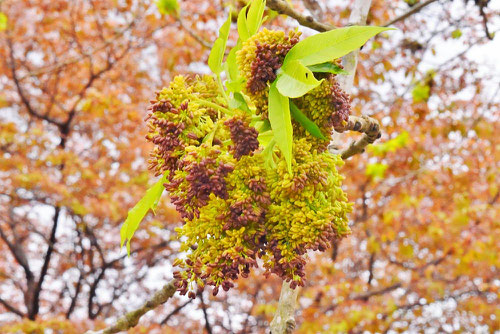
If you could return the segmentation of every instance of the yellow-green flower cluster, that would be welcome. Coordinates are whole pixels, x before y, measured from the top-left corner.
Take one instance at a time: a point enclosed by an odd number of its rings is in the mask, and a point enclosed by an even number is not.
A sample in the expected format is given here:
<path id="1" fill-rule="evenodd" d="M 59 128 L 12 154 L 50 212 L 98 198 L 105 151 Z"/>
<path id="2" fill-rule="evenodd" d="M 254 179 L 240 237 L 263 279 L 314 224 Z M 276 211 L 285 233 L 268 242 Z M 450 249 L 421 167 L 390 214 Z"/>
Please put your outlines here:
<path id="1" fill-rule="evenodd" d="M 288 33 L 264 30 L 244 42 L 237 56 L 240 74 L 246 81 L 244 92 L 252 102 L 250 108 L 244 111 L 238 109 L 228 110 L 228 103 L 216 80 L 209 76 L 191 78 L 175 77 L 168 87 L 159 92 L 152 104 L 148 120 L 149 132 L 146 138 L 156 145 L 151 154 L 150 165 L 157 175 L 168 173 L 166 188 L 184 223 L 177 231 L 182 241 L 181 250 L 186 256 L 174 263 L 182 269 L 175 273 L 179 290 L 193 297 L 195 285 L 202 289 L 205 285 L 214 285 L 214 295 L 221 289 L 228 290 L 239 276 L 246 277 L 260 258 L 268 275 L 273 273 L 291 282 L 292 287 L 304 284 L 305 253 L 309 250 L 326 250 L 334 239 L 348 235 L 347 215 L 352 208 L 341 188 L 342 177 L 336 169 L 343 164 L 341 158 L 326 152 L 327 141 L 314 138 L 294 121 L 292 173 L 288 172 L 285 160 L 278 149 L 267 150 L 259 144 L 257 131 L 252 125 L 260 119 L 267 118 L 269 84 L 274 80 L 286 54 L 298 42 L 299 32 Z M 293 101 L 305 115 L 319 126 L 324 135 L 328 137 L 332 128 L 342 124 L 350 108 L 348 96 L 340 90 L 333 76 L 328 74 L 316 74 L 319 79 L 325 79 L 319 87 Z"/>
<path id="2" fill-rule="evenodd" d="M 351 232 L 347 224 L 347 215 L 351 210 L 351 205 L 341 187 L 342 176 L 338 174 L 336 167 L 341 166 L 343 162 L 340 157 L 326 152 L 319 153 L 306 138 L 294 140 L 294 159 L 292 165 L 293 174 L 289 174 L 284 159 L 280 159 L 276 169 L 271 170 L 268 176 L 268 186 L 270 190 L 271 201 L 266 218 L 267 237 L 270 242 L 268 247 L 274 261 L 265 261 L 265 267 L 271 272 L 275 273 L 284 278 L 292 280 L 292 286 L 303 283 L 305 259 L 301 256 L 308 250 L 326 250 L 334 238 L 343 237 Z"/>
<path id="3" fill-rule="evenodd" d="M 262 154 L 244 156 L 234 164 L 234 171 L 225 177 L 225 185 L 228 196 L 218 196 L 214 193 L 210 193 L 207 204 L 199 208 L 199 214 L 185 221 L 185 225 L 177 230 L 178 234 L 183 236 L 187 239 L 182 243 L 181 251 L 189 252 L 186 260 L 179 260 L 175 263 L 186 270 L 175 274 L 180 280 L 179 288 L 183 294 L 194 287 L 190 285 L 195 282 L 202 287 L 206 284 L 216 286 L 213 293 L 216 294 L 221 286 L 226 291 L 233 286 L 232 281 L 237 279 L 239 275 L 246 277 L 252 267 L 257 267 L 257 252 L 265 247 L 266 236 L 265 225 L 265 219 L 266 209 L 270 202 L 265 182 L 266 176 Z"/>
<path id="4" fill-rule="evenodd" d="M 237 51 L 237 61 L 240 73 L 246 81 L 246 88 L 245 92 L 252 100 L 256 107 L 257 114 L 267 115 L 268 85 L 276 79 L 277 71 L 281 66 L 285 57 L 288 52 L 299 40 L 300 32 L 296 31 L 290 31 L 287 36 L 283 31 L 271 31 L 264 29 L 244 42 L 241 50 Z"/>

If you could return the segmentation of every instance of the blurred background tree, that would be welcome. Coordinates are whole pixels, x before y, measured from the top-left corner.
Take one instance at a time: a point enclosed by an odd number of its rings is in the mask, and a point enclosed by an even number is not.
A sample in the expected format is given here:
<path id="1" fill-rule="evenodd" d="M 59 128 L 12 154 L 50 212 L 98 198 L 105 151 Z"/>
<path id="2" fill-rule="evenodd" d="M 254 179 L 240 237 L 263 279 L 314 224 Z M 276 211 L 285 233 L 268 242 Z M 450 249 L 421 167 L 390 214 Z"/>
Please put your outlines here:
<path id="1" fill-rule="evenodd" d="M 174 228 L 179 226 L 179 218 L 166 199 L 162 201 L 155 216 L 148 216 L 133 240 L 130 259 L 119 248 L 119 229 L 128 211 L 151 183 L 146 161 L 150 147 L 144 138 L 146 108 L 155 91 L 166 85 L 175 74 L 207 73 L 208 50 L 230 6 L 239 9 L 246 1 L 180 1 L 180 8 L 163 7 L 163 16 L 151 0 L 3 0 L 0 7 L 0 332 L 39 332 L 49 328 L 64 333 L 80 333 L 136 307 L 172 276 L 171 263 L 179 254 Z M 493 332 L 499 329 L 500 211 L 499 207 L 500 141 L 497 131 L 500 124 L 500 70 L 493 56 L 500 48 L 495 32 L 500 29 L 499 5 L 486 1 L 373 1 L 367 24 L 396 26 L 401 32 L 375 38 L 362 51 L 352 97 L 355 115 L 367 114 L 381 121 L 384 134 L 379 144 L 368 147 L 367 153 L 351 158 L 341 170 L 346 175 L 345 188 L 355 205 L 351 218 L 352 235 L 321 254 L 310 254 L 306 286 L 299 294 L 297 319 L 299 333 L 436 331 Z M 178 296 L 143 318 L 134 332 L 191 333 L 264 333 L 275 310 L 281 284 L 279 279 L 262 280 L 256 274 L 238 283 L 237 288 L 213 298 L 208 291 L 192 301 Z M 290 2 L 296 10 L 331 26 L 345 26 L 353 1 L 324 1 L 306 0 Z M 297 28 L 297 21 L 268 12 L 267 28 Z"/>

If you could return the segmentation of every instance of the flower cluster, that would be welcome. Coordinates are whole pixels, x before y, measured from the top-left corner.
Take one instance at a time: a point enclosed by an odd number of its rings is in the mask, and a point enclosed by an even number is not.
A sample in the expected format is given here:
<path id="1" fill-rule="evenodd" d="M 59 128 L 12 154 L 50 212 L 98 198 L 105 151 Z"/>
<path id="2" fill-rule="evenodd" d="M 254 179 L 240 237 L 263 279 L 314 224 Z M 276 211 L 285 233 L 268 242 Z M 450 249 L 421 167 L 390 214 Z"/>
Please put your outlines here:
<path id="1" fill-rule="evenodd" d="M 334 74 L 315 73 L 316 79 L 324 79 L 320 85 L 303 96 L 293 100 L 299 109 L 310 119 L 319 126 L 320 130 L 325 136 L 329 136 L 334 128 L 342 127 L 348 119 L 351 110 L 350 101 L 348 94 L 344 92 L 336 81 Z M 315 138 L 296 122 L 293 122 L 293 127 L 294 135 L 300 138 L 304 137 L 313 142 L 315 147 L 323 151 L 327 149 L 328 141 Z"/>
<path id="2" fill-rule="evenodd" d="M 304 284 L 305 255 L 308 250 L 326 250 L 334 239 L 351 233 L 346 221 L 351 206 L 341 188 L 342 177 L 336 169 L 343 163 L 340 157 L 327 153 L 325 141 L 313 137 L 297 123 L 293 123 L 294 131 L 292 172 L 288 172 L 286 161 L 278 149 L 261 145 L 256 123 L 267 118 L 267 99 L 269 87 L 290 48 L 298 42 L 299 32 L 287 34 L 264 29 L 245 42 L 237 57 L 240 74 L 246 81 L 246 93 L 251 108 L 245 110 L 231 109 L 216 80 L 209 76 L 192 78 L 176 77 L 169 86 L 158 93 L 150 108 L 148 119 L 149 132 L 146 138 L 154 144 L 149 162 L 156 175 L 167 173 L 166 188 L 173 203 L 183 219 L 183 226 L 177 229 L 182 241 L 181 250 L 186 255 L 174 263 L 181 269 L 175 273 L 179 290 L 194 297 L 195 286 L 201 289 L 206 285 L 214 286 L 214 295 L 222 288 L 227 291 L 239 277 L 245 277 L 261 261 L 266 275 L 275 274 L 292 283 L 292 287 Z M 310 120 L 314 121 L 327 137 L 332 128 L 345 121 L 350 109 L 349 98 L 339 87 L 332 74 L 316 74 L 325 79 L 319 87 L 293 101 Z"/>
<path id="3" fill-rule="evenodd" d="M 252 100 L 256 107 L 257 114 L 262 114 L 267 118 L 268 84 L 275 80 L 277 75 L 277 71 L 281 66 L 285 57 L 288 52 L 299 40 L 300 32 L 296 31 L 289 32 L 287 36 L 283 31 L 270 31 L 264 28 L 263 30 L 244 42 L 242 48 L 237 55 L 237 61 L 239 66 L 239 70 L 246 82 L 246 88 L 245 92 Z"/>

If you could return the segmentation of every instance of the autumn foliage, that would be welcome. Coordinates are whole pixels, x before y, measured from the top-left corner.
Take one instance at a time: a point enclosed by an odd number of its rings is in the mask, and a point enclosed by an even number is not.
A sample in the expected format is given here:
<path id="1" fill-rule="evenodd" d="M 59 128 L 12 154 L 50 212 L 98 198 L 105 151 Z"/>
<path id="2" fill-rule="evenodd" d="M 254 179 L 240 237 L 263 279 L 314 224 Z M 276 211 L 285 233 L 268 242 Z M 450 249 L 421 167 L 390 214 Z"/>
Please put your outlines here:
<path id="1" fill-rule="evenodd" d="M 148 169 L 149 153 L 156 143 L 144 121 L 151 101 L 159 109 L 171 106 L 155 104 L 157 94 L 180 74 L 190 78 L 208 73 L 207 60 L 220 26 L 233 5 L 233 29 L 244 1 L 188 0 L 161 13 L 153 0 L 114 1 L 110 0 L 0 0 L 0 333 L 40 333 L 49 328 L 62 333 L 81 333 L 88 329 L 100 328 L 145 301 L 155 290 L 173 277 L 173 264 L 181 248 L 175 229 L 181 227 L 181 216 L 175 211 L 175 189 L 170 189 L 174 203 L 165 195 L 154 214 L 148 214 L 131 242 L 130 257 L 120 247 L 120 228 L 129 210 L 157 180 Z M 441 332 L 496 332 L 499 328 L 500 178 L 500 138 L 497 131 L 500 121 L 499 69 L 490 56 L 498 42 L 494 32 L 500 28 L 499 9 L 493 1 L 373 1 L 367 24 L 381 26 L 390 23 L 400 31 L 380 34 L 362 48 L 350 103 L 352 115 L 368 115 L 380 121 L 383 138 L 336 168 L 345 177 L 342 188 L 353 205 L 349 218 L 350 237 L 333 241 L 326 253 L 307 252 L 304 287 L 300 290 L 296 315 L 297 333 L 421 332 L 431 328 Z M 191 299 L 177 295 L 163 306 L 146 315 L 132 332 L 187 333 L 264 333 L 273 317 L 282 283 L 278 276 L 262 279 L 263 269 L 234 281 L 235 287 L 214 297 L 207 290 Z M 345 26 L 353 2 L 290 1 L 296 10 L 333 26 Z M 293 31 L 297 22 L 268 9 L 264 29 Z M 226 121 L 227 136 L 237 143 L 239 133 L 248 129 L 245 117 Z M 235 163 L 248 158 L 251 147 L 233 146 Z M 262 45 L 254 45 L 262 50 L 262 63 L 270 64 L 287 52 L 268 54 Z M 247 71 L 271 81 L 276 72 L 262 72 L 259 65 Z M 303 110 L 318 102 L 304 98 L 296 103 Z M 248 88 L 249 94 L 258 93 L 262 86 L 257 79 Z M 344 133 L 340 138 L 344 147 L 356 138 Z M 400 16 L 423 3 L 430 3 L 404 18 Z M 234 28 L 227 45 L 236 46 Z M 305 37 L 313 31 L 301 28 Z"/>

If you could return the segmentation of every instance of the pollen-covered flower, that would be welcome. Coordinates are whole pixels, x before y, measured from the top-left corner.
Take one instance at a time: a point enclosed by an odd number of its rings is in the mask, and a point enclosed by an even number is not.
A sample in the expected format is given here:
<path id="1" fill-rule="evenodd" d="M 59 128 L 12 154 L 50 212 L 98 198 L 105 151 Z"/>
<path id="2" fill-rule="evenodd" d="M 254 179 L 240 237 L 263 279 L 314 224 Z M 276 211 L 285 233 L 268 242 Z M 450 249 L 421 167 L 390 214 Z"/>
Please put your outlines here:
<path id="1" fill-rule="evenodd" d="M 342 90 L 336 80 L 336 75 L 319 73 L 315 73 L 316 79 L 324 79 L 320 85 L 299 98 L 293 99 L 293 101 L 302 112 L 319 127 L 324 136 L 328 138 L 334 128 L 342 127 L 344 122 L 346 122 L 350 114 L 351 108 L 349 95 Z M 315 138 L 309 133 L 297 122 L 293 122 L 293 127 L 294 135 L 298 138 L 306 138 L 314 143 L 314 147 L 321 151 L 327 150 L 328 140 L 323 140 Z"/>
<path id="2" fill-rule="evenodd" d="M 259 143 L 259 133 L 255 127 L 262 129 L 267 126 L 257 126 L 267 115 L 269 84 L 274 81 L 287 53 L 298 42 L 299 32 L 288 33 L 264 29 L 245 42 L 237 55 L 240 74 L 246 81 L 244 92 L 250 98 L 251 106 L 245 111 L 229 108 L 227 100 L 214 78 L 209 76 L 190 78 L 178 76 L 165 88 L 158 93 L 150 108 L 147 139 L 154 144 L 149 162 L 156 175 L 167 173 L 166 190 L 182 218 L 183 226 L 176 230 L 182 242 L 180 250 L 185 256 L 174 263 L 179 269 L 175 274 L 179 292 L 195 297 L 193 290 L 209 285 L 214 287 L 213 293 L 231 288 L 238 277 L 247 277 L 252 267 L 257 267 L 260 257 L 267 275 L 274 274 L 290 282 L 292 287 L 304 284 L 306 254 L 308 250 L 325 250 L 335 238 L 343 237 L 350 233 L 346 219 L 352 207 L 341 188 L 342 177 L 336 169 L 343 164 L 341 158 L 326 151 L 328 141 L 315 138 L 294 120 L 292 174 L 288 171 L 286 162 L 277 147 L 267 149 Z M 349 97 L 339 88 L 334 75 L 316 73 L 317 79 L 324 79 L 321 85 L 293 101 L 303 114 L 316 123 L 327 138 L 334 127 L 341 126 L 348 116 L 350 109 Z"/>
<path id="3" fill-rule="evenodd" d="M 243 43 L 242 49 L 237 52 L 237 61 L 241 75 L 246 81 L 246 92 L 257 108 L 257 113 L 267 114 L 267 104 L 268 84 L 274 81 L 277 75 L 277 71 L 281 66 L 285 57 L 288 52 L 299 40 L 300 32 L 296 31 L 290 31 L 287 36 L 283 31 L 272 31 L 264 29 Z"/>

